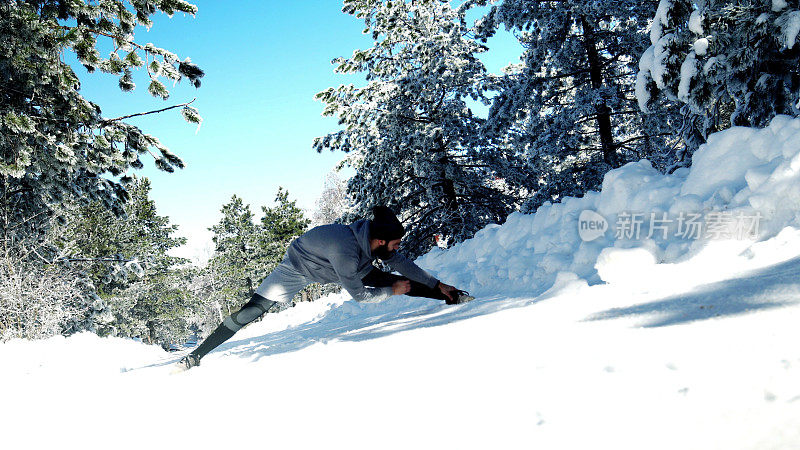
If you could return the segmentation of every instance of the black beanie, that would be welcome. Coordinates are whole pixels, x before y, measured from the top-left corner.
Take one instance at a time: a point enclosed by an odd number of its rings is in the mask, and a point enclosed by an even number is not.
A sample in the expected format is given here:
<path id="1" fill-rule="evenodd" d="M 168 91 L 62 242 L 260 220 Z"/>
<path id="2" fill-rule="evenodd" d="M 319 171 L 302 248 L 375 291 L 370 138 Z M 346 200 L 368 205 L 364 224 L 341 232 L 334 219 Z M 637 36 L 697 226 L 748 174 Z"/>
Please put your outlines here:
<path id="1" fill-rule="evenodd" d="M 384 206 L 377 206 L 373 208 L 373 214 L 374 218 L 369 222 L 369 233 L 371 239 L 377 239 L 389 241 L 402 238 L 405 233 L 404 228 L 391 209 Z"/>

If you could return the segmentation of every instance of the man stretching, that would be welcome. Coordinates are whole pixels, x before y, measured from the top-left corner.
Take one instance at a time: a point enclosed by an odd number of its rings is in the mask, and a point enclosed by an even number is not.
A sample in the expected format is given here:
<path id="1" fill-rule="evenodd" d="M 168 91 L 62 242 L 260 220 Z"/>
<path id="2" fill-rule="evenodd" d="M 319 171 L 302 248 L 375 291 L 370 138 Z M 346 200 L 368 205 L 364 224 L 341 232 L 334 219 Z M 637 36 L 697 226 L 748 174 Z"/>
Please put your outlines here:
<path id="1" fill-rule="evenodd" d="M 310 283 L 339 283 L 355 300 L 371 302 L 381 301 L 393 295 L 407 295 L 443 300 L 448 304 L 460 304 L 474 299 L 469 294 L 439 281 L 397 251 L 405 231 L 393 212 L 387 207 L 374 207 L 372 220 L 363 219 L 349 225 L 333 224 L 315 227 L 297 238 L 291 243 L 283 260 L 260 285 L 249 301 L 238 311 L 229 316 L 193 351 L 176 364 L 176 371 L 182 371 L 198 365 L 201 358 L 231 337 L 244 326 L 272 310 L 277 303 L 290 303 L 293 297 Z M 403 276 L 397 275 L 379 270 L 372 264 L 375 259 L 380 259 Z"/>

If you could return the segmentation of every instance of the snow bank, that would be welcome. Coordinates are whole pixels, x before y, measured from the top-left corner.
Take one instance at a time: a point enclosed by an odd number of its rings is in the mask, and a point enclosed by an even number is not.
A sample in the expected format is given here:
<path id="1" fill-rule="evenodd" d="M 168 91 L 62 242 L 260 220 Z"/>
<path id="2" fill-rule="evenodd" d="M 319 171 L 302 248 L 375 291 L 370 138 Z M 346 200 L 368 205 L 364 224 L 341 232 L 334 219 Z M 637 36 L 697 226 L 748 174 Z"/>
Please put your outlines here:
<path id="1" fill-rule="evenodd" d="M 590 283 L 636 281 L 639 274 L 657 263 L 675 263 L 695 256 L 712 241 L 731 241 L 736 255 L 756 242 L 773 238 L 786 228 L 800 228 L 800 120 L 779 115 L 764 129 L 736 127 L 710 136 L 707 143 L 695 152 L 691 169 L 680 169 L 672 174 L 661 174 L 645 159 L 606 173 L 600 192 L 591 192 L 580 198 L 565 198 L 561 203 L 544 205 L 531 215 L 513 213 L 503 225 L 489 225 L 471 239 L 446 250 L 436 250 L 418 259 L 417 263 L 434 273 L 441 279 L 478 295 L 540 293 L 552 286 L 558 273 L 572 273 Z M 600 238 L 589 241 L 580 238 L 578 217 L 584 210 L 594 211 L 607 220 L 608 228 Z"/>

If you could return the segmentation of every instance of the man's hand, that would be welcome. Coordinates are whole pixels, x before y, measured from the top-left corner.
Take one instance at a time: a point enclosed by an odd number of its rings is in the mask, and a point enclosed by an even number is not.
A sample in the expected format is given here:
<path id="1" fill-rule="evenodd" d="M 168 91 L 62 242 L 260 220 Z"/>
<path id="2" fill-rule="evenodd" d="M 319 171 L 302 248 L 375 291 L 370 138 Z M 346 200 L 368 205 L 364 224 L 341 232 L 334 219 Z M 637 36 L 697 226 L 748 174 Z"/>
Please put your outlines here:
<path id="1" fill-rule="evenodd" d="M 455 287 L 439 282 L 437 286 L 442 293 L 446 296 L 452 301 L 454 301 L 453 292 L 457 290 Z"/>
<path id="2" fill-rule="evenodd" d="M 400 280 L 393 283 L 392 287 L 393 291 L 393 295 L 402 295 L 408 293 L 411 289 L 411 282 L 408 280 Z"/>

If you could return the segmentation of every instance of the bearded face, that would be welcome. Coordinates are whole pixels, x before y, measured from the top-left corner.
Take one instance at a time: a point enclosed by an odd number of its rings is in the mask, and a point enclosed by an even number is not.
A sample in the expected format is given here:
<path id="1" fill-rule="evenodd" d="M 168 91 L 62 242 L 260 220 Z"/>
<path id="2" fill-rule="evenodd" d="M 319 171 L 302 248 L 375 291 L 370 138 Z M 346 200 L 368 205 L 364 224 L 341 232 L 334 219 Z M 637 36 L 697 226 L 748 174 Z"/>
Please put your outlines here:
<path id="1" fill-rule="evenodd" d="M 375 257 L 382 260 L 386 260 L 391 258 L 395 253 L 395 251 L 389 251 L 389 243 L 384 243 L 378 247 L 372 252 Z"/>

